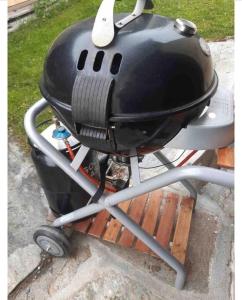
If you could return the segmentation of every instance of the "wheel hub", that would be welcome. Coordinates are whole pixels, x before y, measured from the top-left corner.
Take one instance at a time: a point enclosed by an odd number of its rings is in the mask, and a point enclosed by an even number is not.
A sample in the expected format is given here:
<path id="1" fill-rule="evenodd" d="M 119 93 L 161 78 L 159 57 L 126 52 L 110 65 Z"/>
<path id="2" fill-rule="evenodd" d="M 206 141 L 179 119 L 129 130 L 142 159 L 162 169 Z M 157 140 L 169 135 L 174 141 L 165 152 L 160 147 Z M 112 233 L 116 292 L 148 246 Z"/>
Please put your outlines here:
<path id="1" fill-rule="evenodd" d="M 60 257 L 64 255 L 64 252 L 62 248 L 53 240 L 48 237 L 44 236 L 40 236 L 38 237 L 37 237 L 36 241 L 40 247 L 42 249 L 48 253 L 54 256 L 60 256 Z"/>

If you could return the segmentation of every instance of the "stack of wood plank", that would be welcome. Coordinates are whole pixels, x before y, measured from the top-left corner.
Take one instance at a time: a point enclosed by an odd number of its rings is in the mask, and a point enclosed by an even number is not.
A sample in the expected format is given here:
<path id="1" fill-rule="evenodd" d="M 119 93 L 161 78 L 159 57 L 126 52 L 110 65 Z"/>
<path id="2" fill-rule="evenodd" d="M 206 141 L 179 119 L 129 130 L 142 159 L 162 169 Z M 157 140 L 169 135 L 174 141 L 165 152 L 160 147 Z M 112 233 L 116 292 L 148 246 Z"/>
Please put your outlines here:
<path id="1" fill-rule="evenodd" d="M 168 193 L 163 190 L 158 190 L 151 193 L 145 194 L 133 199 L 121 203 L 119 206 L 127 215 L 144 229 L 148 233 L 155 238 L 157 242 L 165 248 L 184 265 L 186 257 L 193 210 L 194 200 L 188 197 L 183 197 L 172 193 Z M 73 225 L 74 229 L 80 232 L 117 245 L 128 248 L 132 248 L 141 252 L 156 256 L 143 242 L 139 240 L 126 228 L 117 220 L 110 215 L 105 209 L 95 216 L 87 218 Z"/>
<path id="2" fill-rule="evenodd" d="M 12 20 L 19 18 L 20 18 L 33 12 L 34 10 L 34 5 L 37 0 L 8 0 L 8 19 L 9 21 Z"/>

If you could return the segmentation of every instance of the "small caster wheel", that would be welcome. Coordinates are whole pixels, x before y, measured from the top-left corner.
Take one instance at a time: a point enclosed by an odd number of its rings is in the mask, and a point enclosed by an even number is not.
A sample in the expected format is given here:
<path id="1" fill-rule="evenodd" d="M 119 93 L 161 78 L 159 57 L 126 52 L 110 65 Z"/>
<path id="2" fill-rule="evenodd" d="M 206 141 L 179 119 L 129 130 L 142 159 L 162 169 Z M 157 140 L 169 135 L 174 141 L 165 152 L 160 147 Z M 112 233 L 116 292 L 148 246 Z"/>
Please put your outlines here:
<path id="1" fill-rule="evenodd" d="M 57 257 L 61 257 L 68 256 L 70 252 L 70 247 L 71 249 L 70 243 L 63 231 L 61 229 L 52 227 L 51 226 L 43 225 L 38 228 L 35 232 L 33 236 L 33 238 L 36 244 L 43 250 L 47 253 L 53 256 Z"/>

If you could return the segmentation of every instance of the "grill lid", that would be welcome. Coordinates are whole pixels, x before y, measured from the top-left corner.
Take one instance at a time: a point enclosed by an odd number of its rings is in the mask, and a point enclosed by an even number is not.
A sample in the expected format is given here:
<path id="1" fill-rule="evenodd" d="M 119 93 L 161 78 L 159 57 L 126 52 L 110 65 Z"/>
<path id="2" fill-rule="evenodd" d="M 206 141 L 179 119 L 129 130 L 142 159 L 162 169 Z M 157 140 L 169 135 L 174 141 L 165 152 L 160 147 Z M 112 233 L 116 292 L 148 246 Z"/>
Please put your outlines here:
<path id="1" fill-rule="evenodd" d="M 75 136 L 88 146 L 108 152 L 131 148 L 137 146 L 142 147 L 146 144 L 160 146 L 167 142 L 194 118 L 199 115 L 217 89 L 218 80 L 212 65 L 211 54 L 205 41 L 198 35 L 196 27 L 192 22 L 181 19 L 173 19 L 157 15 L 142 13 L 146 0 L 138 0 L 134 12 L 130 14 L 113 14 L 114 1 L 104 0 L 96 18 L 91 18 L 80 22 L 66 29 L 56 40 L 49 51 L 45 63 L 43 75 L 40 86 L 42 94 L 51 104 L 60 118 L 72 132 Z"/>

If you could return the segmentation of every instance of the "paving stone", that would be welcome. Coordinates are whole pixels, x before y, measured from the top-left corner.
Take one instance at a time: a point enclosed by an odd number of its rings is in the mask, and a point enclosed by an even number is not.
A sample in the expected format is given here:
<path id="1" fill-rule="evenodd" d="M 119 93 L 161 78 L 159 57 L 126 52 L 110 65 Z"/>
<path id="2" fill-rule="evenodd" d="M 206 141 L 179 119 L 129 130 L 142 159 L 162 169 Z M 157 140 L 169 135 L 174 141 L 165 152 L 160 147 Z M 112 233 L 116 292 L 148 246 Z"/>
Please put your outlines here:
<path id="1" fill-rule="evenodd" d="M 37 267 L 40 261 L 40 249 L 35 245 L 31 244 L 26 247 L 17 249 L 17 250 L 10 255 L 8 261 L 8 291 L 10 292 L 15 288 L 18 283 L 22 281 L 25 277 Z"/>

